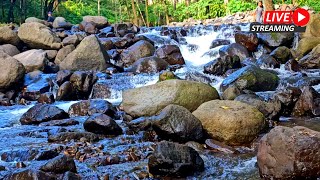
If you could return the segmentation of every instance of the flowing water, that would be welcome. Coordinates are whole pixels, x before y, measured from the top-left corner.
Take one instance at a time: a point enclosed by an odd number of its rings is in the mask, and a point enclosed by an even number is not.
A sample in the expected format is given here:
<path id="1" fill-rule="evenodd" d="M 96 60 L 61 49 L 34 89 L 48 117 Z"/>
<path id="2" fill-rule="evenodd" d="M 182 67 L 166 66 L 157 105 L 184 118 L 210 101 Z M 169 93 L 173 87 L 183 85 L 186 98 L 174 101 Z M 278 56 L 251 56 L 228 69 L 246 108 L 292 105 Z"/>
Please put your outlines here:
<path id="1" fill-rule="evenodd" d="M 19 117 L 35 104 L 34 102 L 25 106 L 21 105 L 17 105 L 9 107 L 0 107 L 0 154 L 6 153 L 10 152 L 13 157 L 12 152 L 19 152 L 21 154 L 9 161 L 0 161 L 0 165 L 2 164 L 14 169 L 14 163 L 20 161 L 24 161 L 32 167 L 42 162 L 37 162 L 33 161 L 29 162 L 24 157 L 35 149 L 49 149 L 60 144 L 52 144 L 48 145 L 47 140 L 48 134 L 61 131 L 61 127 L 20 126 Z M 183 43 L 179 43 L 167 37 L 160 35 L 160 31 L 153 29 L 143 34 L 154 41 L 156 46 L 160 46 L 164 44 L 174 44 L 178 45 L 186 62 L 186 66 L 174 72 L 178 76 L 184 79 L 188 72 L 198 72 L 213 80 L 211 85 L 218 90 L 220 85 L 224 78 L 217 76 L 207 75 L 202 73 L 204 65 L 215 58 L 220 47 L 209 49 L 212 40 L 219 38 L 224 39 L 228 39 L 234 43 L 234 26 L 223 28 L 207 27 L 199 26 L 189 30 L 188 35 L 184 39 Z M 205 171 L 197 174 L 187 179 L 259 179 L 258 170 L 256 164 L 255 149 L 241 147 L 239 151 L 244 153 L 234 155 L 205 151 L 200 153 L 205 162 Z M 107 79 L 104 74 L 98 74 L 99 78 L 99 82 L 106 83 L 111 89 L 111 97 L 107 100 L 116 105 L 120 103 L 122 99 L 122 90 L 154 84 L 158 81 L 159 73 L 134 75 L 127 73 L 113 74 L 112 79 Z M 79 173 L 86 176 L 96 173 L 101 174 L 107 173 L 112 177 L 125 174 L 129 177 L 134 177 L 137 170 L 145 170 L 147 161 L 143 159 L 137 162 L 122 163 L 108 166 L 100 166 L 96 168 L 92 168 L 85 163 L 81 163 L 77 160 L 77 165 Z M 141 153 L 146 154 L 150 153 L 148 147 L 154 143 L 150 142 L 143 142 L 143 134 L 139 133 L 134 135 L 125 134 L 114 138 L 108 138 L 101 141 L 97 144 L 105 144 L 104 150 L 112 154 L 118 154 L 131 148 L 139 149 L 143 149 Z M 282 67 L 276 70 L 282 80 L 294 75 Z M 67 111 L 71 104 L 77 101 L 70 102 L 56 102 L 55 105 Z M 319 126 L 314 126 L 314 120 L 310 120 L 305 122 L 298 121 L 303 125 L 319 128 Z M 319 71 L 307 71 L 307 75 L 311 77 L 320 77 Z M 66 128 L 79 131 L 82 125 L 78 125 Z M 272 92 L 259 92 L 258 94 L 262 96 L 274 93 Z M 281 118 L 284 123 L 292 122 L 290 118 Z M 246 25 L 242 25 L 240 30 L 247 31 L 249 26 Z M 316 84 L 315 88 L 320 92 L 320 86 Z M 3 173 L 0 170 L 0 178 Z M 80 118 L 80 123 L 84 120 Z"/>

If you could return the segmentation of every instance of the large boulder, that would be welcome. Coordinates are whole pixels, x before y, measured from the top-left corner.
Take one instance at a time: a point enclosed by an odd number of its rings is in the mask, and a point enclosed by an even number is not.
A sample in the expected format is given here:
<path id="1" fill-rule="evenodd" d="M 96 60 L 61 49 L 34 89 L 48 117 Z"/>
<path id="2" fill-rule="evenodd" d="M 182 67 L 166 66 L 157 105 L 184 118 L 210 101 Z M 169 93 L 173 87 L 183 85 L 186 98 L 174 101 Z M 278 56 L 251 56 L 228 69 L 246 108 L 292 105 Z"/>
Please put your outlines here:
<path id="1" fill-rule="evenodd" d="M 201 121 L 204 128 L 212 138 L 230 145 L 241 145 L 248 144 L 259 135 L 260 131 L 265 127 L 265 122 L 264 115 L 258 110 L 252 106 L 241 102 L 236 101 L 224 100 L 214 100 L 202 104 L 192 114 Z"/>
<path id="2" fill-rule="evenodd" d="M 283 64 L 287 62 L 291 57 L 292 56 L 291 53 L 290 49 L 285 46 L 282 46 L 278 47 L 269 54 L 277 60 L 277 61 Z"/>
<path id="3" fill-rule="evenodd" d="M 39 19 L 35 17 L 28 17 L 25 21 L 25 23 L 35 23 L 33 22 L 42 24 L 46 25 L 47 23 L 45 20 Z"/>
<path id="4" fill-rule="evenodd" d="M 227 77 L 222 83 L 220 87 L 222 91 L 226 90 L 229 86 L 235 86 L 241 90 L 248 89 L 246 90 L 259 91 L 271 91 L 276 89 L 279 83 L 279 78 L 277 75 L 270 72 L 266 70 L 261 69 L 257 66 L 251 65 L 252 66 L 247 66 L 240 69 L 236 71 Z"/>
<path id="5" fill-rule="evenodd" d="M 227 71 L 227 70 L 240 68 L 242 67 L 240 61 L 239 57 L 236 55 L 233 56 L 227 55 L 220 57 L 204 65 L 204 73 L 206 73 L 216 75 L 224 75 Z"/>
<path id="6" fill-rule="evenodd" d="M 320 37 L 310 37 L 308 38 L 302 38 L 298 43 L 297 47 L 294 52 L 293 54 L 297 59 L 298 57 L 298 59 L 302 57 L 306 54 L 308 53 L 319 44 L 320 44 Z"/>
<path id="7" fill-rule="evenodd" d="M 32 23 L 23 23 L 19 29 L 18 35 L 22 41 L 26 43 L 30 48 L 49 49 L 59 49 L 61 46 L 61 40 L 54 32 L 50 30 L 50 28 L 42 24 L 34 22 L 30 22 Z"/>
<path id="8" fill-rule="evenodd" d="M 131 115 L 135 117 L 146 116 L 151 116 L 156 114 L 168 105 L 170 104 L 174 104 L 182 106 L 186 108 L 190 111 L 194 111 L 199 105 L 207 101 L 220 98 L 216 89 L 207 84 L 190 81 L 181 80 L 177 80 L 167 80 L 156 84 L 138 88 L 126 90 L 123 93 L 123 100 L 122 104 L 124 111 Z"/>
<path id="9" fill-rule="evenodd" d="M 128 48 L 122 52 L 120 56 L 121 58 L 120 63 L 119 61 L 117 65 L 125 67 L 128 67 L 141 58 L 151 56 L 154 54 L 155 50 L 154 46 L 149 42 L 144 40 L 140 40 L 133 45 Z"/>
<path id="10" fill-rule="evenodd" d="M 164 45 L 156 50 L 155 55 L 156 56 L 160 58 L 165 60 L 166 61 L 171 65 L 180 64 L 180 65 L 184 65 L 185 63 L 184 59 L 178 46 L 176 45 Z"/>
<path id="11" fill-rule="evenodd" d="M 168 68 L 169 64 L 170 63 L 166 63 L 168 62 L 164 60 L 154 56 L 152 56 L 148 57 L 142 58 L 135 62 L 131 67 L 131 71 L 137 73 L 154 73 L 159 72 Z"/>
<path id="12" fill-rule="evenodd" d="M 79 34 L 73 34 L 75 35 L 70 35 L 63 39 L 62 44 L 64 46 L 72 45 L 77 46 L 83 39 L 83 37 Z"/>
<path id="13" fill-rule="evenodd" d="M 97 28 L 100 29 L 101 29 L 108 26 L 108 21 L 105 17 L 101 16 L 84 16 L 83 18 L 83 22 L 92 23 L 94 23 Z"/>
<path id="14" fill-rule="evenodd" d="M 299 60 L 299 63 L 300 67 L 308 69 L 319 69 L 320 67 L 320 44 L 318 45 L 314 48 L 313 49 L 308 58 L 303 58 Z"/>
<path id="15" fill-rule="evenodd" d="M 221 57 L 222 56 L 228 55 L 233 56 L 237 55 L 240 59 L 242 61 L 248 57 L 249 57 L 249 53 L 247 49 L 247 48 L 240 44 L 236 43 L 232 43 L 232 44 L 224 46 L 223 47 L 219 49 L 219 53 Z"/>
<path id="16" fill-rule="evenodd" d="M 0 51 L 1 51 L 11 56 L 14 56 L 20 53 L 20 52 L 17 48 L 17 47 L 11 44 L 5 44 L 0 46 Z"/>
<path id="17" fill-rule="evenodd" d="M 58 28 L 56 29 L 60 28 L 67 29 L 71 29 L 71 28 L 73 25 L 71 23 L 67 22 L 65 18 L 63 17 L 56 17 L 52 25 L 54 29 L 55 28 Z"/>
<path id="18" fill-rule="evenodd" d="M 30 72 L 38 70 L 43 71 L 46 65 L 48 64 L 49 60 L 47 59 L 47 55 L 45 51 L 43 50 L 38 50 L 34 49 L 32 50 L 26 51 L 17 55 L 16 55 L 12 57 L 16 59 L 19 61 L 23 64 L 25 68 L 27 73 Z"/>
<path id="19" fill-rule="evenodd" d="M 60 49 L 57 54 L 54 62 L 59 65 L 74 49 L 75 51 L 75 46 L 71 44 L 69 45 L 68 45 Z"/>
<path id="20" fill-rule="evenodd" d="M 2 52 L 0 52 L 0 65 L 1 63 L 0 70 L 0 91 L 3 91 L 11 88 L 15 88 L 19 87 L 20 84 L 23 84 L 23 82 L 25 74 L 25 69 L 22 63 L 21 63 L 17 60 L 13 58 L 7 54 Z"/>
<path id="21" fill-rule="evenodd" d="M 122 134 L 122 130 L 120 126 L 109 116 L 101 113 L 96 113 L 92 115 L 84 122 L 84 124 L 83 125 L 85 130 L 96 134 L 111 135 L 118 135 Z"/>
<path id="22" fill-rule="evenodd" d="M 236 32 L 235 35 L 235 42 L 240 44 L 247 48 L 251 52 L 256 50 L 258 46 L 259 42 L 257 35 L 258 34 L 253 33 L 243 32 Z"/>
<path id="23" fill-rule="evenodd" d="M 55 106 L 53 106 L 46 104 L 37 104 L 31 108 L 25 113 L 24 113 L 20 119 L 20 123 L 23 125 L 40 124 L 40 123 L 45 122 L 52 120 L 56 120 L 68 118 L 69 116 L 65 111 Z"/>
<path id="24" fill-rule="evenodd" d="M 302 92 L 293 109 L 293 113 L 292 111 L 293 116 L 320 116 L 320 93 L 316 91 L 313 87 L 309 86 L 306 86 L 302 88 Z"/>
<path id="25" fill-rule="evenodd" d="M 320 147 L 320 133 L 309 129 L 304 127 L 298 126 L 292 128 L 286 127 L 278 126 L 273 129 L 261 139 L 258 149 L 257 157 L 260 176 L 265 179 L 317 179 L 320 175 L 320 155 L 319 151 Z"/>
<path id="26" fill-rule="evenodd" d="M 60 69 L 65 70 L 63 69 L 76 71 L 77 70 L 97 70 L 101 71 L 106 69 L 108 66 L 106 62 L 109 62 L 109 57 L 105 49 L 100 43 L 96 36 L 92 35 L 83 39 L 81 42 L 74 51 L 73 51 L 68 55 L 66 57 L 61 63 L 60 61 Z"/>
<path id="27" fill-rule="evenodd" d="M 151 123 L 153 128 L 159 136 L 163 139 L 169 139 L 180 142 L 197 141 L 201 140 L 203 136 L 203 130 L 201 122 L 188 110 L 180 105 L 169 105 L 162 110 L 158 116 L 155 116 Z"/>
<path id="28" fill-rule="evenodd" d="M 16 46 L 19 45 L 20 39 L 18 36 L 18 34 L 12 30 L 12 28 L 8 26 L 4 26 L 0 27 L 0 44 L 11 44 Z"/>
<path id="29" fill-rule="evenodd" d="M 278 33 L 273 32 L 269 33 L 258 33 L 258 37 L 261 42 L 270 47 L 274 47 L 273 48 L 284 45 L 285 46 L 291 46 L 293 42 L 294 34 L 295 33 Z"/>
<path id="30" fill-rule="evenodd" d="M 320 37 L 320 25 L 319 27 L 320 21 L 320 15 L 318 14 L 311 14 L 310 17 L 310 19 L 307 26 L 306 25 L 306 30 L 304 34 L 303 32 L 303 37 Z"/>
<path id="31" fill-rule="evenodd" d="M 163 142 L 158 143 L 156 148 L 152 155 L 149 157 L 148 164 L 148 169 L 151 174 L 155 176 L 168 177 L 185 177 L 194 173 L 198 171 L 204 171 L 204 163 L 202 159 L 197 152 L 193 148 L 183 145 L 175 143 L 165 141 L 161 141 Z"/>

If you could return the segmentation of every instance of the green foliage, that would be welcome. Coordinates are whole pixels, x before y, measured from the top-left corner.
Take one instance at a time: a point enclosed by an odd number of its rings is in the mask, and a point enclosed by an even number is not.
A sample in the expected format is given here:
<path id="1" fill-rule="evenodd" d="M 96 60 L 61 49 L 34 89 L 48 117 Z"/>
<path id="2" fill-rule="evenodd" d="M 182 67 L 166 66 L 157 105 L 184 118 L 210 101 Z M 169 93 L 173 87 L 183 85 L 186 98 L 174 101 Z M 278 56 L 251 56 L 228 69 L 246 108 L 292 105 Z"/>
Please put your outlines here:
<path id="1" fill-rule="evenodd" d="M 240 0 L 242 1 L 236 0 L 230 0 L 227 6 L 227 8 L 228 12 L 233 13 L 239 12 L 243 12 L 253 10 L 257 7 L 256 1 L 254 0 L 246 1 Z"/>

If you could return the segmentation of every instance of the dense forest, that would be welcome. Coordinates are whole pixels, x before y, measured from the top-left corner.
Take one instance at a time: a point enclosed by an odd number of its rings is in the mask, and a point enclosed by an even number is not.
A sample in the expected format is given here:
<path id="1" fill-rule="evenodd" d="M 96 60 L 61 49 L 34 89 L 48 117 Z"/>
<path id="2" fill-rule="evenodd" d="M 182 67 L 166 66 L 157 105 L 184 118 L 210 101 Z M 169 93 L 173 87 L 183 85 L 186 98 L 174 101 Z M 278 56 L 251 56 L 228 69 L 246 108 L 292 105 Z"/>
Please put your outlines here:
<path id="1" fill-rule="evenodd" d="M 110 22 L 131 21 L 136 24 L 149 26 L 154 26 L 168 23 L 174 21 L 182 21 L 189 18 L 200 19 L 205 19 L 219 17 L 238 12 L 253 10 L 256 6 L 257 0 L 1 0 L 0 22 L 5 23 L 12 22 L 19 23 L 23 22 L 26 17 L 36 17 L 45 19 L 48 11 L 53 11 L 55 16 L 62 16 L 72 23 L 79 23 L 84 15 L 101 15 L 107 17 Z M 311 7 L 316 11 L 320 11 L 320 0 L 273 0 L 273 4 L 293 4 L 301 6 L 307 6 Z M 272 0 L 264 0 L 265 4 L 266 4 Z"/>

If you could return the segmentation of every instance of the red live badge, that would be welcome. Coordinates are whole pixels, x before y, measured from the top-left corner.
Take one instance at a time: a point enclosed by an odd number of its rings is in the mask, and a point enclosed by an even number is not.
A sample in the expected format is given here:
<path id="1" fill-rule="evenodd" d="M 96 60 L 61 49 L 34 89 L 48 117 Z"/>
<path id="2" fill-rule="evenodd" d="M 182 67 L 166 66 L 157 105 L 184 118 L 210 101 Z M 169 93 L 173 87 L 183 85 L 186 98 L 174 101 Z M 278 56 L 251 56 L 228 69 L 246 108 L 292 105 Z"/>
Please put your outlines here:
<path id="1" fill-rule="evenodd" d="M 292 16 L 293 21 L 296 26 L 306 26 L 308 23 L 310 19 L 310 15 L 308 11 L 302 8 L 298 8 L 300 9 L 295 10 Z"/>

